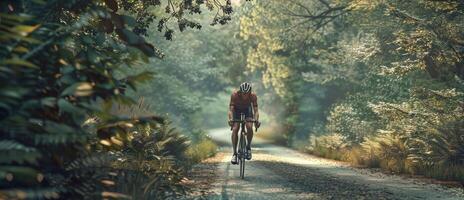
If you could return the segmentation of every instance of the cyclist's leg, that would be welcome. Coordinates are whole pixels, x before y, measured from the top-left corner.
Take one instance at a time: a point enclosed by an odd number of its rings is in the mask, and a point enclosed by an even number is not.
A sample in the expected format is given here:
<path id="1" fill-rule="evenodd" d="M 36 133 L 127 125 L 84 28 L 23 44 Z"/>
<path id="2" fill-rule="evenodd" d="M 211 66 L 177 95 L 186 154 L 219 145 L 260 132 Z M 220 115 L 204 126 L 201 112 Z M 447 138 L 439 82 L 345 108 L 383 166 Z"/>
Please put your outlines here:
<path id="1" fill-rule="evenodd" d="M 253 124 L 252 122 L 248 122 L 246 123 L 247 137 L 247 149 L 250 149 L 252 140 L 253 138 Z"/>
<path id="2" fill-rule="evenodd" d="M 237 152 L 238 134 L 239 127 L 239 123 L 235 122 L 234 122 L 232 126 L 232 133 L 231 137 L 233 149 L 233 153 L 236 154 Z M 240 117 L 239 113 L 235 110 L 233 112 L 233 120 L 239 120 L 240 118 Z"/>
<path id="3" fill-rule="evenodd" d="M 233 148 L 233 153 L 236 154 L 237 152 L 238 135 L 239 124 L 235 122 L 233 125 L 232 129 L 232 133 L 231 137 Z"/>
<path id="4" fill-rule="evenodd" d="M 246 123 L 247 139 L 247 149 L 249 149 L 251 148 L 251 144 L 253 137 L 253 122 L 248 122 Z M 249 107 L 248 112 L 246 114 L 246 119 L 252 120 L 253 119 L 253 115 L 251 107 Z"/>

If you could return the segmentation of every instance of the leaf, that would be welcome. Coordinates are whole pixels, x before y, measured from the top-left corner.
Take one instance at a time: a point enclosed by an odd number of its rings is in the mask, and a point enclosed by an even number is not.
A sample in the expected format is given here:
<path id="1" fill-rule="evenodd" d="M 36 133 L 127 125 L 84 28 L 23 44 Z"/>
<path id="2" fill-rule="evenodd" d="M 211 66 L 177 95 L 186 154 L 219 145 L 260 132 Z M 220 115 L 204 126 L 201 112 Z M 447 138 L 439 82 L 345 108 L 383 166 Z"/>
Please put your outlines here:
<path id="1" fill-rule="evenodd" d="M 82 36 L 82 38 L 81 38 L 83 42 L 84 42 L 88 45 L 92 45 L 94 43 L 93 39 L 89 36 Z"/>
<path id="2" fill-rule="evenodd" d="M 15 52 L 20 53 L 25 53 L 29 52 L 29 49 L 23 46 L 18 46 L 12 50 Z"/>
<path id="3" fill-rule="evenodd" d="M 28 20 L 32 18 L 32 16 L 28 15 L 20 15 L 22 16 L 17 15 L 13 15 L 4 13 L 0 13 L 0 18 L 2 18 L 2 20 L 8 19 L 9 20 L 18 22 L 22 22 Z"/>
<path id="4" fill-rule="evenodd" d="M 109 198 L 114 199 L 112 198 L 117 199 L 131 199 L 131 197 L 127 195 L 120 193 L 105 191 L 101 193 L 101 196 L 105 199 Z"/>
<path id="5" fill-rule="evenodd" d="M 97 63 L 101 60 L 100 59 L 96 51 L 92 50 L 89 50 L 87 53 L 87 59 L 92 63 Z"/>
<path id="6" fill-rule="evenodd" d="M 34 64 L 25 60 L 24 60 L 17 58 L 11 58 L 13 59 L 8 59 L 2 62 L 4 63 L 1 64 L 10 65 L 23 66 L 31 68 L 38 69 L 38 67 Z"/>
<path id="7" fill-rule="evenodd" d="M 12 28 L 11 31 L 19 34 L 22 36 L 26 36 L 30 33 L 37 29 L 39 26 L 40 28 L 40 24 L 34 26 L 24 25 L 18 25 Z"/>
<path id="8" fill-rule="evenodd" d="M 133 76 L 130 76 L 126 77 L 127 81 L 140 83 L 143 82 L 150 80 L 153 78 L 154 74 L 155 73 L 151 72 L 145 71 L 147 72 L 143 72 Z"/>
<path id="9" fill-rule="evenodd" d="M 32 152 L 37 150 L 34 148 L 27 147 L 22 144 L 19 143 L 15 141 L 9 140 L 0 140 L 0 152 L 6 151 L 10 151 L 15 150 L 17 151 Z"/>
<path id="10" fill-rule="evenodd" d="M 28 147 L 22 144 L 12 140 L 1 140 L 0 143 L 0 163 L 36 163 L 37 159 L 40 157 L 40 153 L 38 152 L 36 148 L 30 147 Z"/>
<path id="11" fill-rule="evenodd" d="M 80 82 L 72 85 L 63 90 L 63 91 L 61 94 L 61 96 L 71 95 L 80 96 L 88 96 L 92 94 L 93 92 L 93 87 L 90 83 L 86 82 Z"/>
<path id="12" fill-rule="evenodd" d="M 0 167 L 0 172 L 7 172 L 12 174 L 12 178 L 11 181 L 22 182 L 37 183 L 36 180 L 37 174 L 39 174 L 40 173 L 36 170 L 30 167 L 14 166 L 7 166 L 3 165 L 1 166 Z"/>
<path id="13" fill-rule="evenodd" d="M 59 80 L 61 83 L 66 85 L 75 83 L 77 81 L 75 77 L 73 75 L 69 74 L 65 74 L 59 78 Z M 67 68 L 64 68 L 64 69 L 75 70 L 71 67 Z M 68 72 L 70 73 L 73 71 Z M 66 71 L 68 70 L 64 70 Z"/>
<path id="14" fill-rule="evenodd" d="M 54 97 L 47 97 L 43 98 L 40 100 L 41 104 L 45 106 L 52 107 L 54 106 L 56 102 L 56 98 Z"/>
<path id="15" fill-rule="evenodd" d="M 129 105 L 137 103 L 130 97 L 126 96 L 119 95 L 115 97 L 114 98 L 115 101 L 124 105 Z"/>
<path id="16" fill-rule="evenodd" d="M 105 39 L 105 34 L 104 34 L 100 32 L 98 33 L 97 33 L 95 41 L 96 41 L 96 45 L 101 45 L 105 42 L 106 38 Z"/>
<path id="17" fill-rule="evenodd" d="M 47 133 L 62 134 L 73 134 L 77 131 L 75 129 L 67 125 L 58 123 L 51 121 L 47 121 L 45 124 L 45 131 L 49 132 Z"/>
<path id="18" fill-rule="evenodd" d="M 29 37 L 23 36 L 19 34 L 14 34 L 7 32 L 0 31 L 0 40 L 11 40 L 9 39 L 22 40 L 28 42 L 32 44 L 40 44 L 41 42 L 42 41 Z"/>
<path id="19" fill-rule="evenodd" d="M 28 88 L 20 87 L 22 86 L 9 85 L 5 85 L 5 86 L 1 88 L 0 92 L 0 96 L 2 97 L 17 98 L 21 98 L 25 95 L 29 93 L 30 90 Z"/>
<path id="20" fill-rule="evenodd" d="M 69 102 L 67 100 L 60 98 L 58 101 L 58 105 L 61 111 L 67 112 L 70 113 L 74 113 L 80 111 L 80 109 Z"/>
<path id="21" fill-rule="evenodd" d="M 10 75 L 14 73 L 14 71 L 4 66 L 0 66 L 0 75 L 5 77 L 5 78 L 9 75 Z"/>

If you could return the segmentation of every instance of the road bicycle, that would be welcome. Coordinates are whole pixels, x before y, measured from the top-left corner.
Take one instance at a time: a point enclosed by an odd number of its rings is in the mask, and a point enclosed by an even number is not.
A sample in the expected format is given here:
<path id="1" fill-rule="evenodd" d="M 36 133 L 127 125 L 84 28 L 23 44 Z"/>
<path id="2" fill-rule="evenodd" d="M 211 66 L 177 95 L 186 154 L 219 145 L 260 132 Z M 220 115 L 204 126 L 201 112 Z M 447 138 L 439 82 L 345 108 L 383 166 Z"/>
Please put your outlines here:
<path id="1" fill-rule="evenodd" d="M 237 157 L 239 162 L 240 168 L 240 179 L 244 179 L 246 151 L 247 141 L 246 136 L 246 132 L 245 128 L 246 126 L 246 122 L 249 122 L 258 123 L 258 125 L 255 124 L 255 132 L 257 132 L 260 123 L 255 120 L 247 120 L 246 121 L 245 116 L 242 112 L 240 115 L 240 120 L 232 120 L 232 122 L 236 122 L 240 124 L 239 139 Z M 231 129 L 232 131 L 232 126 Z"/>

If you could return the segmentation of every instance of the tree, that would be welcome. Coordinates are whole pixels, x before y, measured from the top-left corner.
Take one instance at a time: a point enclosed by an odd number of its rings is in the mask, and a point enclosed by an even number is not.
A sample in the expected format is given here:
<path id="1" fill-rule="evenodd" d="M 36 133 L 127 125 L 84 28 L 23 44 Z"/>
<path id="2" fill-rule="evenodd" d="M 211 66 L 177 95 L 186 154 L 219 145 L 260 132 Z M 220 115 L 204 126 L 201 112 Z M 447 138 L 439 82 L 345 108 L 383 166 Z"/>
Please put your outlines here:
<path id="1" fill-rule="evenodd" d="M 130 135 L 142 126 L 157 127 L 164 123 L 164 119 L 156 116 L 134 117 L 115 116 L 110 112 L 113 104 L 130 104 L 134 102 L 127 94 L 127 89 L 137 89 L 137 84 L 145 81 L 151 77 L 150 73 L 141 73 L 120 77 L 121 70 L 149 57 L 163 57 L 163 53 L 145 40 L 143 34 L 156 16 L 161 18 L 158 24 L 168 40 L 173 32 L 164 24 L 170 19 L 177 19 L 179 26 L 197 27 L 195 23 L 186 19 L 184 13 L 198 13 L 203 1 L 168 1 L 163 4 L 159 1 L 60 1 L 55 1 L 1 1 L 1 18 L 0 41 L 3 47 L 0 51 L 0 133 L 1 137 L 0 144 L 1 153 L 0 166 L 1 187 L 0 198 L 105 198 L 126 196 L 106 191 L 113 184 L 110 180 L 112 172 L 110 151 L 120 151 L 131 139 Z M 230 13 L 230 2 L 221 3 L 216 0 L 209 8 L 218 10 L 219 15 L 215 19 L 222 23 L 227 21 Z M 155 10 L 162 7 L 173 8 L 164 16 Z M 137 16 L 154 8 L 155 12 L 150 14 Z"/>

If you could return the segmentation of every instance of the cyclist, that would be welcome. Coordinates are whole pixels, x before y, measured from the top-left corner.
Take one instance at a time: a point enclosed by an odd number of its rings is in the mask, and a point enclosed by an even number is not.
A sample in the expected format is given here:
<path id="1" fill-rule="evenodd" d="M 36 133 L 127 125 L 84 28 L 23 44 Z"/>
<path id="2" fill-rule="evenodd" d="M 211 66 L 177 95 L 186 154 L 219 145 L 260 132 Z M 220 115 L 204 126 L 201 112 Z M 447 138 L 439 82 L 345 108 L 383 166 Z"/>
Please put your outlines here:
<path id="1" fill-rule="evenodd" d="M 231 96 L 228 115 L 229 120 L 229 124 L 232 128 L 232 136 L 231 136 L 233 147 L 233 155 L 231 161 L 232 164 L 238 164 L 237 151 L 238 136 L 239 122 L 232 122 L 232 120 L 239 120 L 242 112 L 245 116 L 245 120 L 255 120 L 255 126 L 259 127 L 260 123 L 258 122 L 259 116 L 257 100 L 256 94 L 251 92 L 252 88 L 250 83 L 244 81 L 240 86 L 238 91 L 234 91 Z M 252 122 L 246 122 L 247 144 L 245 156 L 247 160 L 251 160 L 251 143 L 253 136 Z"/>

